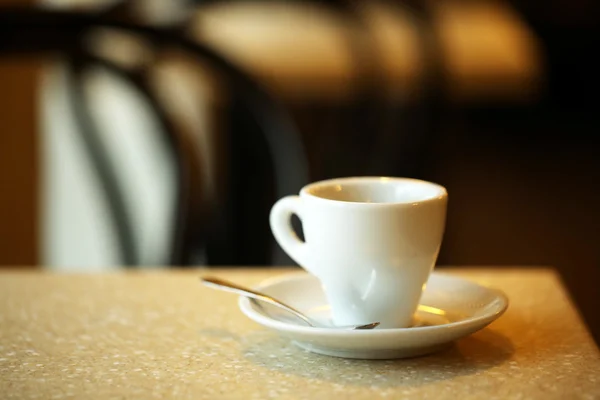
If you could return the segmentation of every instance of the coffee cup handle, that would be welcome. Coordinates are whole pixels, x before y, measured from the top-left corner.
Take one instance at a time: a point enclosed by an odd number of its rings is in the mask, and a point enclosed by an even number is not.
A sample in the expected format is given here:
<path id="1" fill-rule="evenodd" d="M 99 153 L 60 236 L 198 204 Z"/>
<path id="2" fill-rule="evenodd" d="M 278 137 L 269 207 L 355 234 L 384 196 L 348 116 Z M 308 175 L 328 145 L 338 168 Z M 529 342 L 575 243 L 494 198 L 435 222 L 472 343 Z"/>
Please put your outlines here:
<path id="1" fill-rule="evenodd" d="M 278 200 L 271 209 L 270 216 L 270 223 L 271 229 L 276 240 L 286 253 L 303 268 L 311 272 L 308 257 L 308 251 L 307 244 L 298 237 L 292 227 L 291 220 L 292 215 L 295 214 L 302 220 L 302 199 L 298 196 L 287 196 Z"/>

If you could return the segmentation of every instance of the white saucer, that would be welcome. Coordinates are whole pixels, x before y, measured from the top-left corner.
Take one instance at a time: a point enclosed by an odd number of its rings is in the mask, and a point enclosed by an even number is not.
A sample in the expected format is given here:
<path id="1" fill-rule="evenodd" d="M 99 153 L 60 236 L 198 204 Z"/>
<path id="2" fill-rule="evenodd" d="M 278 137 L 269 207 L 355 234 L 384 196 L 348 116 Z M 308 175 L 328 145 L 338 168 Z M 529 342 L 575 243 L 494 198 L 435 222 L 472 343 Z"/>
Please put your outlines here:
<path id="1" fill-rule="evenodd" d="M 502 315 L 508 305 L 508 299 L 502 292 L 479 285 L 463 279 L 435 271 L 429 279 L 418 310 L 415 316 L 415 326 L 408 328 L 397 329 L 347 330 L 309 327 L 288 313 L 270 305 L 256 303 L 244 297 L 239 298 L 239 306 L 243 313 L 256 322 L 289 338 L 298 346 L 312 352 L 338 357 L 364 359 L 383 359 L 413 357 L 437 351 L 449 345 L 456 340 L 480 330 Z M 313 276 L 306 273 L 295 273 L 267 280 L 256 288 L 296 308 L 324 326 L 331 325 L 329 308 L 319 281 Z"/>

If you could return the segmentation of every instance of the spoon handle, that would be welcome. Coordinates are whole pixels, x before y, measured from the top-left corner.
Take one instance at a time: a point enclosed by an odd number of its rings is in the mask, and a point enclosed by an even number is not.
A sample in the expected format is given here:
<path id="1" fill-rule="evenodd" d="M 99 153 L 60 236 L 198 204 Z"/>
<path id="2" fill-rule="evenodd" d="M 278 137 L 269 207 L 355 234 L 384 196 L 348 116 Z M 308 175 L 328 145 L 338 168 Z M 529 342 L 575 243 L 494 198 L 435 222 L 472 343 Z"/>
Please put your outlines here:
<path id="1" fill-rule="evenodd" d="M 262 301 L 278 307 L 295 315 L 310 326 L 314 326 L 312 322 L 307 317 L 297 310 L 265 294 L 254 291 L 254 290 L 242 287 L 234 283 L 230 282 L 214 277 L 201 277 L 200 279 L 203 284 L 209 287 L 245 296 L 253 299 Z"/>

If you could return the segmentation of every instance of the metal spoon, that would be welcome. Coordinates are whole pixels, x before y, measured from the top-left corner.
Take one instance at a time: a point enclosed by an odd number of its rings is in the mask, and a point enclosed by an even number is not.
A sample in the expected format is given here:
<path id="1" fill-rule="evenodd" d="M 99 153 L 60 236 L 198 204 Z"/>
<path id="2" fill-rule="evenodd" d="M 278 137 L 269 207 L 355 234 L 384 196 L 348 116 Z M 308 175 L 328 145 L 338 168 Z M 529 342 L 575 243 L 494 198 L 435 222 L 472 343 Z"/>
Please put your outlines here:
<path id="1" fill-rule="evenodd" d="M 252 299 L 262 301 L 278 307 L 291 313 L 312 327 L 320 327 L 306 316 L 297 310 L 267 295 L 248 288 L 243 287 L 233 283 L 214 277 L 201 277 L 200 279 L 203 284 L 209 287 L 242 295 Z M 359 330 L 366 330 L 375 328 L 380 324 L 379 322 L 369 323 L 369 324 L 345 326 L 330 327 L 336 329 Z"/>

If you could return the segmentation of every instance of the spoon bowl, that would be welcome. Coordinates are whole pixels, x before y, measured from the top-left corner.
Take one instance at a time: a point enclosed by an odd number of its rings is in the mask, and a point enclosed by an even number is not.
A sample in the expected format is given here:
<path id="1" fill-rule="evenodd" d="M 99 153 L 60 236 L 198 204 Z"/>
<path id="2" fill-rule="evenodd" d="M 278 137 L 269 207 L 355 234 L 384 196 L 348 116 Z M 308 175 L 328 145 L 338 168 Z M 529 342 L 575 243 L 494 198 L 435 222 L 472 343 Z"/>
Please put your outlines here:
<path id="1" fill-rule="evenodd" d="M 241 295 L 249 298 L 255 301 L 264 302 L 280 308 L 294 315 L 309 326 L 314 327 L 321 327 L 298 310 L 268 295 L 219 278 L 213 277 L 201 277 L 200 279 L 203 284 L 208 287 Z M 366 330 L 376 328 L 380 323 L 378 322 L 368 323 L 368 324 L 344 326 L 326 327 L 333 329 L 360 330 Z"/>

